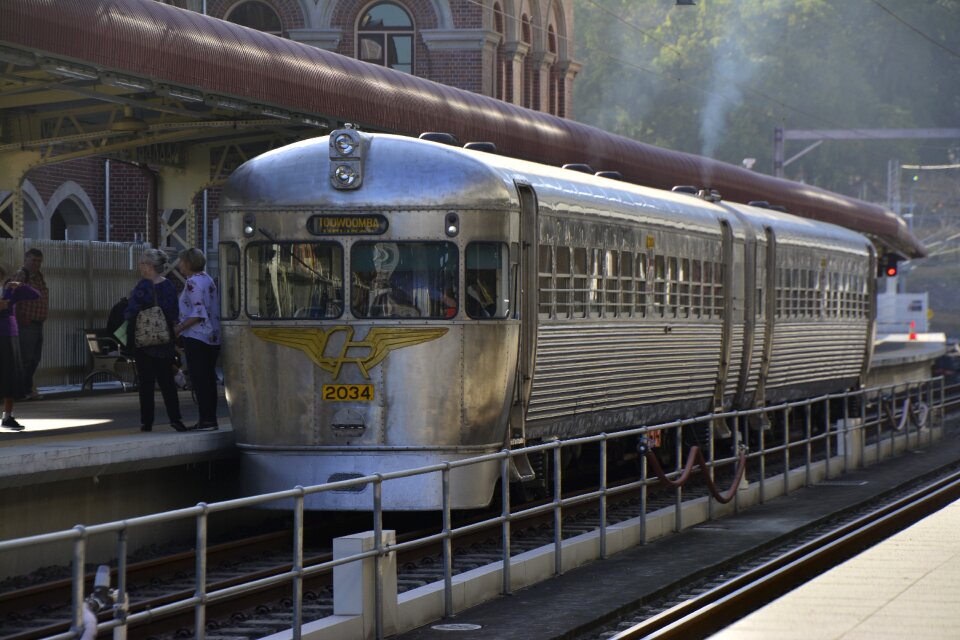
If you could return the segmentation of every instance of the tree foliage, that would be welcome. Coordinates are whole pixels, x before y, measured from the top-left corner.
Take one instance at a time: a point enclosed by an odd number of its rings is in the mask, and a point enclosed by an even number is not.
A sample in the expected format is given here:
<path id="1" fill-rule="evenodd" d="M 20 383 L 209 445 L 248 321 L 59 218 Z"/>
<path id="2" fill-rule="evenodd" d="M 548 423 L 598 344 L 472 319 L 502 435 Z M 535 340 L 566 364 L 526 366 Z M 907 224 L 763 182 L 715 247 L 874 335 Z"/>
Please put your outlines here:
<path id="1" fill-rule="evenodd" d="M 575 56 L 585 64 L 575 83 L 574 109 L 578 120 L 645 142 L 711 157 L 738 165 L 745 158 L 757 158 L 755 170 L 772 171 L 772 134 L 777 125 L 787 129 L 960 128 L 960 2 L 953 0 L 699 0 L 695 6 L 676 6 L 674 0 L 577 0 Z M 787 167 L 787 177 L 878 202 L 885 199 L 887 162 L 893 158 L 905 163 L 944 163 L 960 146 L 960 141 L 939 139 L 828 141 Z M 809 142 L 788 142 L 787 157 L 800 152 Z"/>

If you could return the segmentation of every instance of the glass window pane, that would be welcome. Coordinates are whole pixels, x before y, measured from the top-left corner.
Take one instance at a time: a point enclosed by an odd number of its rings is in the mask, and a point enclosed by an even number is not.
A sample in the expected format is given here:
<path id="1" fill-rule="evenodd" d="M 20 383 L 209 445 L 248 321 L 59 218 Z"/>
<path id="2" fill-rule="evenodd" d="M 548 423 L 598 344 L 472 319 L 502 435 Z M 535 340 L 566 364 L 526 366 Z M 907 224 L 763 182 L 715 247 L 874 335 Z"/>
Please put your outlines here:
<path id="1" fill-rule="evenodd" d="M 408 73 L 412 73 L 413 69 L 412 63 L 413 57 L 412 51 L 413 45 L 412 37 L 407 35 L 390 35 L 388 38 L 388 45 L 389 53 L 386 65 L 391 68 Z"/>
<path id="2" fill-rule="evenodd" d="M 341 246 L 335 243 L 306 243 L 280 242 L 276 243 L 258 243 L 250 245 L 247 250 L 246 289 L 247 314 L 254 319 L 283 318 L 336 318 L 343 313 L 343 254 Z"/>
<path id="3" fill-rule="evenodd" d="M 238 317 L 240 312 L 240 249 L 235 243 L 220 243 L 219 248 L 220 263 L 219 286 L 221 298 L 221 319 L 232 319 Z"/>
<path id="4" fill-rule="evenodd" d="M 394 28 L 412 28 L 412 23 L 409 16 L 403 8 L 398 5 L 386 2 L 371 7 L 364 15 L 361 19 L 359 28 L 363 30 L 371 29 Z"/>
<path id="5" fill-rule="evenodd" d="M 351 308 L 354 316 L 362 318 L 452 318 L 458 314 L 458 251 L 455 244 L 447 242 L 361 242 L 354 245 L 351 252 Z"/>
<path id="6" fill-rule="evenodd" d="M 359 51 L 358 56 L 360 60 L 372 63 L 383 65 L 385 61 L 383 53 L 383 35 L 362 35 L 359 40 Z"/>
<path id="7" fill-rule="evenodd" d="M 507 281 L 509 255 L 505 244 L 493 242 L 475 242 L 468 245 L 466 251 L 465 280 L 465 303 L 467 314 L 472 318 L 479 319 L 508 317 L 510 310 L 509 292 Z"/>

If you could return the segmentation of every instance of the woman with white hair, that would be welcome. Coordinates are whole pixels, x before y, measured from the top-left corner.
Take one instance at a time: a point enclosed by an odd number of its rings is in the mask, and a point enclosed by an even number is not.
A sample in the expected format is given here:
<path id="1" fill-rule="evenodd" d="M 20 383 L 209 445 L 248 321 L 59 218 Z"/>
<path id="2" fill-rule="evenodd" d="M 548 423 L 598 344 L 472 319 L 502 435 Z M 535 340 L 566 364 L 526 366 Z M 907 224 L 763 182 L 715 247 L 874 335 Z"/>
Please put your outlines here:
<path id="1" fill-rule="evenodd" d="M 187 431 L 182 419 L 174 376 L 175 350 L 173 340 L 172 327 L 177 317 L 177 293 L 174 284 L 163 276 L 167 261 L 166 255 L 163 251 L 151 248 L 144 251 L 138 264 L 141 278 L 128 297 L 128 304 L 124 315 L 129 323 L 128 340 L 133 348 L 139 384 L 141 431 L 151 431 L 153 426 L 155 384 L 159 385 L 171 427 L 178 431 Z M 155 344 L 136 344 L 136 323 L 138 315 L 155 306 L 162 310 L 168 332 L 166 341 Z"/>

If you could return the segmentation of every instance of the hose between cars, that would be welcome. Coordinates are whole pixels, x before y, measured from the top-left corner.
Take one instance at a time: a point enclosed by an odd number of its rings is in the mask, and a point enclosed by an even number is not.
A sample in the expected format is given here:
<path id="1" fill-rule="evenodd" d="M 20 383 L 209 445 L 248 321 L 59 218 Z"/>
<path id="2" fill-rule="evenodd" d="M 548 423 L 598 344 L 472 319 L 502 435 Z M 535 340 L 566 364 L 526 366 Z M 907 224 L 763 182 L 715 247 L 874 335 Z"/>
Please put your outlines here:
<path id="1" fill-rule="evenodd" d="M 724 493 L 720 493 L 708 471 L 707 463 L 699 447 L 694 445 L 690 450 L 683 470 L 676 479 L 670 479 L 663 470 L 653 450 L 647 449 L 645 453 L 647 461 L 660 481 L 674 488 L 683 486 L 690 478 L 696 465 L 699 469 L 708 487 L 709 492 L 714 499 L 723 504 L 730 502 L 736 494 L 745 470 L 747 456 L 746 447 L 740 447 L 735 475 L 731 485 Z"/>

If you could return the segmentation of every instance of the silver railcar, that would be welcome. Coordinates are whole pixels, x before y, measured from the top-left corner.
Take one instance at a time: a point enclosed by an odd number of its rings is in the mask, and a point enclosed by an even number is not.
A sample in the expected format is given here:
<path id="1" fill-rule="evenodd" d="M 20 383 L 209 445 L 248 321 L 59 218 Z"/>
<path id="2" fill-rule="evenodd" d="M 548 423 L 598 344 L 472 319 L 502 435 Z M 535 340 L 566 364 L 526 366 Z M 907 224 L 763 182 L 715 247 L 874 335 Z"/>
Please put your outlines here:
<path id="1" fill-rule="evenodd" d="M 345 129 L 267 153 L 241 166 L 228 181 L 221 216 L 221 281 L 227 393 L 248 491 L 278 490 L 465 458 L 556 437 L 588 434 L 733 407 L 749 407 L 855 386 L 866 369 L 873 328 L 873 249 L 868 239 L 844 229 L 764 209 L 646 188 L 609 179 L 417 139 Z M 438 473 L 384 485 L 384 507 L 405 510 L 440 508 L 442 487 Z M 497 464 L 471 466 L 452 474 L 451 500 L 456 508 L 479 507 L 490 501 L 498 475 Z M 370 488 L 364 491 L 312 495 L 308 508 L 370 509 Z"/>

